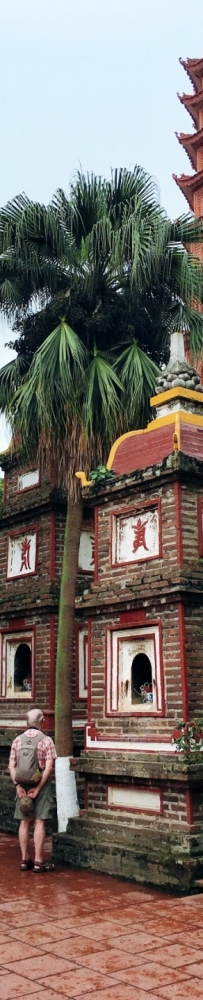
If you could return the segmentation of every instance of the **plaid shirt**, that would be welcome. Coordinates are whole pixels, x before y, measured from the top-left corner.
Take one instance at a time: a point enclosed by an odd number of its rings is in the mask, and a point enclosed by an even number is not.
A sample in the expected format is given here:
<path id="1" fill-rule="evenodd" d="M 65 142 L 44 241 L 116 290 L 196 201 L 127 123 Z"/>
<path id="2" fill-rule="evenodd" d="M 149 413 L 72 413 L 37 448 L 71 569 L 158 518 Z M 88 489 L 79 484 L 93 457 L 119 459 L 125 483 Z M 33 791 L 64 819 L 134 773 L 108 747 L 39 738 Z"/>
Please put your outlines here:
<path id="1" fill-rule="evenodd" d="M 42 738 L 39 742 L 37 746 L 37 752 L 38 762 L 40 770 L 44 770 L 47 760 L 55 760 L 57 756 L 53 740 L 49 737 L 42 734 Z M 16 767 L 21 746 L 21 737 L 19 734 L 14 740 L 11 746 L 10 756 L 9 759 L 9 763 Z M 30 728 L 26 730 L 26 734 L 30 737 L 34 737 L 36 734 L 36 728 Z"/>

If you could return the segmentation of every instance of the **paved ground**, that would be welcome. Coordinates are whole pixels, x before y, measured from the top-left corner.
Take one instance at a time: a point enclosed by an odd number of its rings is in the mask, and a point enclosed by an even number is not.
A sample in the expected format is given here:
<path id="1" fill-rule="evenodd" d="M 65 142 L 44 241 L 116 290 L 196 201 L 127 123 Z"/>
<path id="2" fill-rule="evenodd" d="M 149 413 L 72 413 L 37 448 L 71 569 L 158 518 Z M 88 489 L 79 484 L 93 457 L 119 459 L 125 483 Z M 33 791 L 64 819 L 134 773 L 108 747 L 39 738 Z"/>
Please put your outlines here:
<path id="1" fill-rule="evenodd" d="M 166 896 L 155 890 L 149 891 L 111 877 L 59 868 L 52 874 L 35 875 L 31 873 L 21 873 L 19 869 L 20 856 L 16 838 L 0 836 L 0 1000 L 60 1000 L 64 997 L 81 1000 L 165 1000 L 203 1000 L 203 894 L 179 899 Z"/>

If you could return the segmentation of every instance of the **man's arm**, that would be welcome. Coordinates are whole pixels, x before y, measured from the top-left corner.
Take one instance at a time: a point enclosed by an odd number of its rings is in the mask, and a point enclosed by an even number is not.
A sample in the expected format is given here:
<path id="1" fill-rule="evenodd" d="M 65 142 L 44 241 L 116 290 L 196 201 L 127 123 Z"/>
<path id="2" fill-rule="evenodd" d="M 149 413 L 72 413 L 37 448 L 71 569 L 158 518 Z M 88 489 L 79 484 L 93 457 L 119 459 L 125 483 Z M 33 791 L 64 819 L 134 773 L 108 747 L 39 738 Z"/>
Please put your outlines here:
<path id="1" fill-rule="evenodd" d="M 15 777 L 16 765 L 15 765 L 11 762 L 10 761 L 8 767 L 10 774 L 11 778 L 14 784 L 16 784 L 15 779 Z"/>
<path id="2" fill-rule="evenodd" d="M 16 788 L 17 793 L 19 797 L 20 798 L 26 795 L 25 789 L 19 784 L 17 784 L 15 778 L 16 768 L 16 764 L 15 764 L 11 761 L 9 761 L 9 763 L 8 768 L 10 773 L 11 779 L 13 782 Z"/>
<path id="3" fill-rule="evenodd" d="M 54 763 L 53 759 L 48 759 L 46 762 L 45 768 L 42 773 L 42 775 L 40 781 L 36 787 L 30 790 L 28 794 L 32 799 L 36 798 L 39 793 L 50 777 L 53 772 Z"/>

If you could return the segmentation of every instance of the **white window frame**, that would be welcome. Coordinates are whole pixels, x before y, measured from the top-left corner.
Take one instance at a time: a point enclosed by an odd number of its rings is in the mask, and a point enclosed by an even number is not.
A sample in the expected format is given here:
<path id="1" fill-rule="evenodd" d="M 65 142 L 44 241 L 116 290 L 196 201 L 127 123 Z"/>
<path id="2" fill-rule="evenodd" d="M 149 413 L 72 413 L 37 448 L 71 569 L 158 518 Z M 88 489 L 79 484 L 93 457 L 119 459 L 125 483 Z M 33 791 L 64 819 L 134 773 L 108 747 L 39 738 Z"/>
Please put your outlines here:
<path id="1" fill-rule="evenodd" d="M 33 689 L 34 683 L 34 631 L 24 631 L 3 633 L 1 636 L 1 698 L 8 700 L 26 700 L 30 701 L 34 695 Z M 14 656 L 13 659 L 13 678 L 12 675 L 12 667 L 9 663 L 9 647 L 13 646 L 15 653 L 22 642 L 28 644 L 31 651 L 31 667 L 32 685 L 30 691 L 17 692 L 14 688 Z"/>
<path id="2" fill-rule="evenodd" d="M 106 707 L 107 715 L 151 715 L 164 714 L 163 697 L 163 677 L 161 657 L 160 630 L 159 623 L 151 625 L 146 624 L 142 627 L 107 629 L 106 680 Z M 141 652 L 149 656 L 149 649 L 151 654 L 150 659 L 152 670 L 152 681 L 153 701 L 135 704 L 131 700 L 131 668 L 134 657 Z M 123 693 L 127 683 L 128 690 L 125 698 Z M 125 657 L 125 642 L 126 644 L 126 660 Z"/>

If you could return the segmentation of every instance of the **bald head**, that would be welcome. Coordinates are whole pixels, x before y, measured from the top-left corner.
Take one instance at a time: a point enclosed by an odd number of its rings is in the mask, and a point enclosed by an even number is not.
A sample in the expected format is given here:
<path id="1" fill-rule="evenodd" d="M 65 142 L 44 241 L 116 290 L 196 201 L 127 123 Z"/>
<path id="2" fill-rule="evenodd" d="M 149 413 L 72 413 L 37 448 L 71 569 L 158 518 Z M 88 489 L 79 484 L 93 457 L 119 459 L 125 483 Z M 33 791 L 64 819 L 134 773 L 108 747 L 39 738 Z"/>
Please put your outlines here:
<path id="1" fill-rule="evenodd" d="M 43 724 L 44 719 L 42 711 L 36 708 L 28 711 L 27 716 L 27 724 L 29 727 L 33 727 L 32 726 L 41 728 L 42 722 Z"/>

